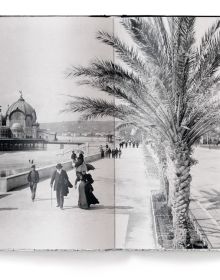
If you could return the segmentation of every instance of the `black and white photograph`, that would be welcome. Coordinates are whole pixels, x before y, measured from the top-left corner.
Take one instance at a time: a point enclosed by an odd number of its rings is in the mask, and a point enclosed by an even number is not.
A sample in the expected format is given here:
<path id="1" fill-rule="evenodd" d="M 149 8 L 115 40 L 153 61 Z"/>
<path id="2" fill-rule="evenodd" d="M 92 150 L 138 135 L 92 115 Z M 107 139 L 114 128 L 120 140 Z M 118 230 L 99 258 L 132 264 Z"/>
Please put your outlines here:
<path id="1" fill-rule="evenodd" d="M 0 23 L 0 230 L 0 250 L 186 250 L 216 250 L 220 249 L 220 94 L 220 17 L 184 16 L 0 16 Z"/>

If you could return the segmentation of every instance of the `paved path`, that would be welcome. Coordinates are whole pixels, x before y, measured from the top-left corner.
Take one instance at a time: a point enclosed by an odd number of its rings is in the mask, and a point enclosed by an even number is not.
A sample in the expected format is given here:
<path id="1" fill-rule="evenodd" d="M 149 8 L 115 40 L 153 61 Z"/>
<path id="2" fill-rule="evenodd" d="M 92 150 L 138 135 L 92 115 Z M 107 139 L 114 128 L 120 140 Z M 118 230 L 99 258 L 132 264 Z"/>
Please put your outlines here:
<path id="1" fill-rule="evenodd" d="M 199 216 L 197 214 L 198 221 L 201 225 L 206 234 L 212 243 L 214 248 L 220 248 L 220 150 L 214 149 L 203 148 L 197 147 L 193 155 L 199 162 L 199 163 L 192 168 L 192 189 L 191 187 L 192 198 L 197 199 L 201 208 Z M 201 212 L 204 212 L 204 217 L 201 217 Z"/>
<path id="2" fill-rule="evenodd" d="M 144 164 L 144 156 L 141 148 L 128 148 L 123 150 L 122 158 L 114 160 L 112 159 L 104 159 L 93 163 L 96 168 L 92 173 L 95 181 L 94 186 L 94 193 L 100 201 L 100 205 L 92 207 L 90 210 L 82 210 L 77 207 L 77 200 L 78 194 L 75 189 L 71 189 L 69 196 L 65 199 L 64 208 L 64 212 L 56 207 L 55 193 L 53 192 L 52 207 L 51 205 L 49 180 L 42 181 L 38 185 L 36 201 L 32 204 L 29 187 L 10 192 L 4 195 L 0 195 L 0 249 L 7 249 L 109 249 L 114 248 L 115 243 L 117 248 L 154 249 L 154 243 L 150 201 L 150 191 L 152 187 L 155 188 L 155 183 L 152 178 L 146 176 L 146 168 Z M 72 182 L 75 180 L 75 173 L 72 169 L 68 174 Z"/>
<path id="3" fill-rule="evenodd" d="M 68 197 L 65 199 L 63 211 L 56 207 L 55 191 L 53 193 L 53 203 L 51 207 L 49 180 L 41 181 L 38 185 L 36 201 L 33 204 L 30 198 L 30 190 L 27 188 L 10 192 L 4 197 L 0 199 L 0 248 L 3 249 L 67 249 L 109 249 L 114 247 L 114 175 L 114 162 L 105 160 L 94 162 L 96 170 L 93 174 L 95 182 L 94 186 L 95 190 L 94 193 L 101 202 L 99 206 L 93 208 L 93 210 L 82 210 L 77 207 L 77 202 L 78 194 L 75 189 L 71 189 Z M 75 178 L 75 173 L 72 169 L 68 174 L 71 181 L 74 182 Z"/>
<path id="4" fill-rule="evenodd" d="M 155 245 L 151 209 L 150 194 L 151 190 L 159 188 L 159 182 L 152 175 L 147 173 L 149 162 L 145 162 L 143 148 L 128 148 L 123 150 L 122 158 L 115 161 L 115 175 L 116 181 L 115 196 L 116 214 L 123 214 L 123 220 L 128 219 L 128 223 L 126 235 L 124 243 L 120 241 L 121 234 L 123 231 L 123 224 L 121 224 L 122 216 L 116 215 L 116 247 L 120 247 L 130 249 L 154 249 Z"/>

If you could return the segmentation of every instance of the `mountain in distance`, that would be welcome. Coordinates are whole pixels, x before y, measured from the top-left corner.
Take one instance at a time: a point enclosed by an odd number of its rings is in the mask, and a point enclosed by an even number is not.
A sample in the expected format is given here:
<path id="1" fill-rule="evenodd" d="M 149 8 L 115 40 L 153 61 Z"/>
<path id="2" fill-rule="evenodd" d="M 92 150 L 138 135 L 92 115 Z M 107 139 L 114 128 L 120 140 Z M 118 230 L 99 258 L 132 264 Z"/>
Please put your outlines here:
<path id="1" fill-rule="evenodd" d="M 60 135 L 63 133 L 75 133 L 80 134 L 84 133 L 93 134 L 93 135 L 97 133 L 106 134 L 111 133 L 109 134 L 114 134 L 115 126 L 116 125 L 114 121 L 65 121 L 61 122 L 43 123 L 40 123 L 40 128 L 43 129 L 47 129 L 56 133 Z"/>

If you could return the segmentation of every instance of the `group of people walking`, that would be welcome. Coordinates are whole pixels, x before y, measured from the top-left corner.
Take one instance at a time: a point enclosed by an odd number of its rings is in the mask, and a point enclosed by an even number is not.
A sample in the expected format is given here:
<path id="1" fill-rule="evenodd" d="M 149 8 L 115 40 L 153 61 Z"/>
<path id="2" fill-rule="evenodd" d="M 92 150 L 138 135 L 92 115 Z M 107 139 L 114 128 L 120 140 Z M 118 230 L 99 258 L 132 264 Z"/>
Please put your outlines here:
<path id="1" fill-rule="evenodd" d="M 110 158 L 121 158 L 121 156 L 122 152 L 120 147 L 118 148 L 119 147 L 113 148 L 111 149 L 107 144 L 104 151 L 104 149 L 101 144 L 100 148 L 101 158 L 105 158 L 103 157 Z"/>
<path id="2" fill-rule="evenodd" d="M 124 141 L 119 143 L 119 147 L 122 148 L 133 147 L 133 148 L 137 147 L 138 149 L 139 145 L 139 142 L 138 141 L 134 141 L 128 140 L 130 141 Z"/>
<path id="3" fill-rule="evenodd" d="M 119 143 L 119 147 L 111 148 L 107 143 L 105 147 L 104 148 L 101 144 L 100 148 L 101 158 L 105 158 L 103 157 L 110 158 L 121 158 L 122 153 L 122 149 L 124 148 L 131 147 L 135 148 L 136 146 L 138 149 L 139 145 L 139 143 L 138 141 L 134 141 L 128 140 L 130 141 L 123 141 Z"/>
<path id="4" fill-rule="evenodd" d="M 71 157 L 73 164 L 74 169 L 75 167 L 76 173 L 76 179 L 74 184 L 76 189 L 78 188 L 79 197 L 78 198 L 78 206 L 83 209 L 89 209 L 91 204 L 99 204 L 98 200 L 93 193 L 94 189 L 92 185 L 94 181 L 91 175 L 88 171 L 95 168 L 90 164 L 86 164 L 84 160 L 84 156 L 82 151 L 80 151 L 78 158 L 73 150 Z M 51 188 L 56 192 L 57 206 L 58 207 L 63 210 L 64 202 L 64 197 L 69 194 L 69 188 L 72 188 L 73 186 L 69 179 L 67 172 L 63 168 L 62 164 L 58 163 L 56 166 L 56 170 L 53 172 L 50 183 Z M 31 198 L 34 203 L 36 193 L 37 185 L 39 181 L 39 174 L 37 170 L 35 165 L 31 165 L 31 170 L 28 175 L 27 179 L 29 183 L 31 192 Z"/>

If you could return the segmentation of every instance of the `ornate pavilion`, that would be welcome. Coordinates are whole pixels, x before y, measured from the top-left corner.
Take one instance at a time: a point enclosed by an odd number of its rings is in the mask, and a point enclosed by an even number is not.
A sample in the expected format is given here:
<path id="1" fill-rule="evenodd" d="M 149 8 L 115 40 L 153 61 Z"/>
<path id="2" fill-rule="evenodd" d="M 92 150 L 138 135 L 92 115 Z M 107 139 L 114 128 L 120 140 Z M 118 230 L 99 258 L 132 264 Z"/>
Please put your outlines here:
<path id="1" fill-rule="evenodd" d="M 4 116 L 1 111 L 1 106 L 0 109 L 0 146 L 0 150 L 4 150 L 7 146 L 6 143 L 30 143 L 39 140 L 52 141 L 56 140 L 56 134 L 44 129 L 40 129 L 40 125 L 37 121 L 37 117 L 35 109 L 28 103 L 25 100 L 22 95 L 22 93 L 20 90 L 20 96 L 18 100 L 9 106 Z M 6 141 L 10 139 L 14 141 Z"/>

